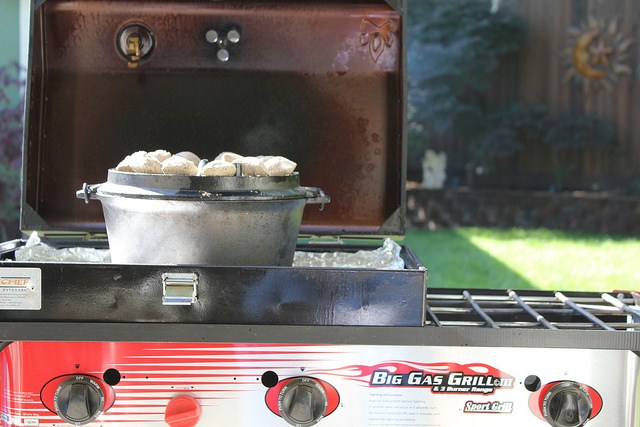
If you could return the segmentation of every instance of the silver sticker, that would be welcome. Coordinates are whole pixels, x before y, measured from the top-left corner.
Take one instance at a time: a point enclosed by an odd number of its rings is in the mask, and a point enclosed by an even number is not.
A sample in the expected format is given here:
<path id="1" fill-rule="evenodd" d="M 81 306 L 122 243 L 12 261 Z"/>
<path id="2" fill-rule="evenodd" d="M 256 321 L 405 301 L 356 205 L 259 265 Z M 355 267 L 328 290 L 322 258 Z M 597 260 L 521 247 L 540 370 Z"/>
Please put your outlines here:
<path id="1" fill-rule="evenodd" d="M 41 270 L 38 268 L 0 268 L 0 310 L 40 310 L 42 303 L 41 280 Z"/>

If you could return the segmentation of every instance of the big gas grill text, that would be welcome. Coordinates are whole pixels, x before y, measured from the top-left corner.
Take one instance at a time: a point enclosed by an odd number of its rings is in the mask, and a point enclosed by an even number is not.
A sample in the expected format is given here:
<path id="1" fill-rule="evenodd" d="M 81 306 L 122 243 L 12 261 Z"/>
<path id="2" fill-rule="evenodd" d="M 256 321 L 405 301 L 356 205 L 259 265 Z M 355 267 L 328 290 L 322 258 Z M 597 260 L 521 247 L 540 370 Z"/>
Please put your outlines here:
<path id="1" fill-rule="evenodd" d="M 498 377 L 490 375 L 471 375 L 460 372 L 451 372 L 447 374 L 434 374 L 421 371 L 414 371 L 407 373 L 392 373 L 386 370 L 375 370 L 371 376 L 370 385 L 375 386 L 410 387 L 425 387 L 430 388 L 433 393 L 458 393 L 491 394 L 500 388 L 512 388 L 515 380 L 511 377 Z"/>

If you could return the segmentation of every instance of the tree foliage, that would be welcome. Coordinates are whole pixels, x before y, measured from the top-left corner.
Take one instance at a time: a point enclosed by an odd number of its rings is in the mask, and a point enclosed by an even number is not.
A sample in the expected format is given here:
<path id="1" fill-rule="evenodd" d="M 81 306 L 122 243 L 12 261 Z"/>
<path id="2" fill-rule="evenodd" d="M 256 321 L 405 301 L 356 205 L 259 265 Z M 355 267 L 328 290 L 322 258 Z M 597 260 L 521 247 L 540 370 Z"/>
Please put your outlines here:
<path id="1" fill-rule="evenodd" d="M 435 136 L 448 135 L 464 139 L 469 145 L 464 162 L 480 163 L 482 159 L 472 157 L 483 154 L 470 145 L 478 142 L 490 129 L 501 113 L 484 109 L 482 99 L 491 77 L 497 67 L 502 56 L 518 50 L 524 37 L 524 25 L 521 19 L 504 8 L 492 12 L 490 0 L 410 0 L 408 18 L 409 60 L 410 148 L 414 157 L 424 150 Z M 508 146 L 497 150 L 504 151 Z"/>

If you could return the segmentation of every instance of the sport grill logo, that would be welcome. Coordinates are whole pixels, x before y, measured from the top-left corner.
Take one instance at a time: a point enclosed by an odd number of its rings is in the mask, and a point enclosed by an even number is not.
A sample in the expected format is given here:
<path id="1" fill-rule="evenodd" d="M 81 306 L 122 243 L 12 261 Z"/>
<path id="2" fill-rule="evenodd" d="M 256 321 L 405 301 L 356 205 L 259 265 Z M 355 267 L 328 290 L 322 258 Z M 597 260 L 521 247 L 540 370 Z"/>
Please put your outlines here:
<path id="1" fill-rule="evenodd" d="M 485 413 L 489 414 L 494 413 L 513 413 L 513 402 L 479 402 L 467 401 L 464 406 L 463 412 L 468 413 Z"/>

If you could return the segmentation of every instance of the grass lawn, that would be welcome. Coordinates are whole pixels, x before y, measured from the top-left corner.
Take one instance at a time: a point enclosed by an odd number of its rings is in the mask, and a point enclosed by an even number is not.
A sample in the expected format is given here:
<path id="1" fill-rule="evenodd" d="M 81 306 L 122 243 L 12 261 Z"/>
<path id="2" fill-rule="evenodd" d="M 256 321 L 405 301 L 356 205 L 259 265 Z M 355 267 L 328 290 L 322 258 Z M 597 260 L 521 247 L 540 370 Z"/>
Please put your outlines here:
<path id="1" fill-rule="evenodd" d="M 461 228 L 453 230 L 409 230 L 403 243 L 413 249 L 429 270 L 428 287 L 494 288 L 601 291 L 626 290 L 640 290 L 640 238 L 624 237 L 614 237 L 546 230 L 526 230 L 518 229 L 502 230 L 478 228 Z"/>

